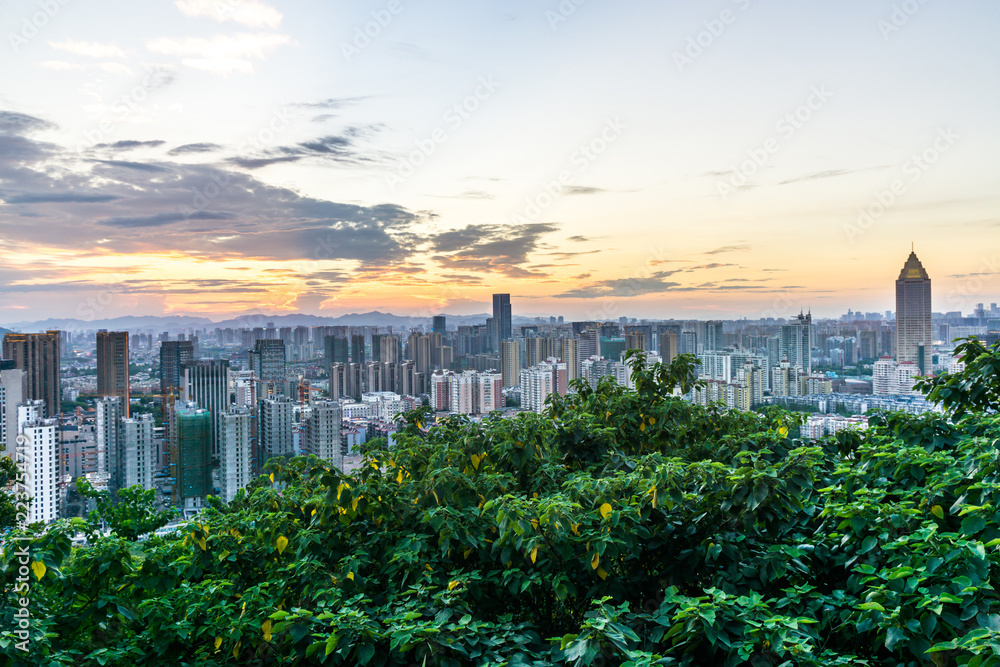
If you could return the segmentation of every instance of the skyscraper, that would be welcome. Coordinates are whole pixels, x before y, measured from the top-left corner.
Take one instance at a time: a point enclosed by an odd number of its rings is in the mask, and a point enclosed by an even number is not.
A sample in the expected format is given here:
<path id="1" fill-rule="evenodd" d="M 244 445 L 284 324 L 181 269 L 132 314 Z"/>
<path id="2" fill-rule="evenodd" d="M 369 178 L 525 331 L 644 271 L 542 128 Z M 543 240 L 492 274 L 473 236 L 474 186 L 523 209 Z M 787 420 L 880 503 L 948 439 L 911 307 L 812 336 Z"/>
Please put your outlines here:
<path id="1" fill-rule="evenodd" d="M 54 330 L 43 333 L 6 333 L 3 340 L 3 359 L 14 361 L 14 367 L 26 371 L 26 400 L 45 400 L 46 417 L 54 417 L 59 414 L 61 406 L 60 331 Z"/>
<path id="2" fill-rule="evenodd" d="M 97 385 L 97 392 L 99 396 L 119 396 L 122 400 L 123 411 L 125 417 L 129 417 L 129 332 L 116 332 L 98 331 L 96 341 Z"/>
<path id="3" fill-rule="evenodd" d="M 229 386 L 229 360 L 201 359 L 184 365 L 182 369 L 181 390 L 181 400 L 189 402 L 196 402 L 198 406 L 210 412 L 212 425 L 211 441 L 211 455 L 218 458 L 220 451 L 222 414 L 230 409 L 231 405 Z M 283 342 L 271 340 L 270 342 Z"/>
<path id="4" fill-rule="evenodd" d="M 446 331 L 446 317 L 443 315 L 439 315 L 437 316 L 433 316 L 432 323 L 432 331 L 439 334 L 444 335 Z"/>
<path id="5" fill-rule="evenodd" d="M 160 349 L 160 378 L 164 423 L 167 423 L 167 415 L 169 407 L 168 393 L 173 392 L 175 397 L 179 397 L 181 384 L 181 372 L 183 366 L 192 362 L 194 358 L 193 342 L 187 341 L 162 341 Z"/>
<path id="6" fill-rule="evenodd" d="M 520 357 L 520 348 L 518 341 L 510 340 L 501 342 L 500 351 L 502 379 L 502 386 L 507 387 L 518 386 L 520 383 L 520 374 L 521 370 Z"/>
<path id="7" fill-rule="evenodd" d="M 787 325 L 781 326 L 779 337 L 779 353 L 783 360 L 787 360 L 792 368 L 799 368 L 807 374 L 811 374 L 811 353 L 813 334 L 811 314 L 804 314 L 800 313 Z"/>
<path id="8" fill-rule="evenodd" d="M 286 357 L 284 340 L 276 339 L 263 339 L 255 342 L 255 346 L 250 355 L 250 365 L 255 374 L 257 380 L 264 382 L 283 382 L 286 378 Z"/>
<path id="9" fill-rule="evenodd" d="M 496 330 L 496 334 L 499 341 L 512 339 L 512 322 L 510 296 L 509 294 L 493 294 L 493 318 L 495 322 Z"/>
<path id="10" fill-rule="evenodd" d="M 17 406 L 25 400 L 26 388 L 26 375 L 24 371 L 14 367 L 13 362 L 0 362 L 0 451 L 0 455 L 5 455 L 11 458 L 15 458 L 16 448 L 16 438 L 18 431 Z"/>
<path id="11" fill-rule="evenodd" d="M 174 414 L 176 436 L 174 440 L 174 449 L 171 453 L 171 472 L 176 481 L 174 485 L 174 503 L 187 509 L 193 509 L 201 507 L 206 497 L 211 491 L 211 433 L 212 429 L 211 416 L 207 410 L 199 409 L 193 403 L 182 407 L 178 405 Z"/>
<path id="12" fill-rule="evenodd" d="M 916 364 L 922 376 L 932 372 L 932 323 L 931 300 L 931 280 L 915 253 L 911 251 L 896 281 L 896 359 L 898 363 L 911 362 Z"/>

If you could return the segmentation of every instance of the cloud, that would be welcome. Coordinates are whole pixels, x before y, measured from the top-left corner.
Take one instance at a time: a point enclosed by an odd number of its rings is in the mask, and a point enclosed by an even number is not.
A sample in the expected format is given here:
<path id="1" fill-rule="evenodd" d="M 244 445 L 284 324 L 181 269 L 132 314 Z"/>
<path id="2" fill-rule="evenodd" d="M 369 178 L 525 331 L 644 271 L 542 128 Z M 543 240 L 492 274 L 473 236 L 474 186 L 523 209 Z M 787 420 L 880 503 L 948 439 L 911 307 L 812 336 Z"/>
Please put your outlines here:
<path id="1" fill-rule="evenodd" d="M 717 268 L 737 266 L 736 264 L 728 263 L 711 263 L 703 265 L 691 267 L 687 270 L 709 269 L 713 269 Z"/>
<path id="2" fill-rule="evenodd" d="M 368 99 L 368 96 L 358 96 L 360 97 L 329 98 L 315 102 L 296 103 L 292 106 L 307 108 L 332 110 L 336 109 L 340 109 L 354 105 Z"/>
<path id="3" fill-rule="evenodd" d="M 216 151 L 222 149 L 222 146 L 212 143 L 193 143 L 179 146 L 168 151 L 168 155 L 174 156 L 179 155 L 197 153 L 204 153 Z"/>
<path id="4" fill-rule="evenodd" d="M 102 59 L 111 58 L 126 58 L 126 53 L 118 47 L 112 44 L 104 44 L 96 42 L 91 42 L 72 40 L 68 40 L 64 42 L 48 42 L 49 46 L 54 49 L 64 51 L 82 56 Z"/>
<path id="5" fill-rule="evenodd" d="M 132 161 L 108 160 L 98 160 L 97 162 L 111 166 L 142 171 L 157 172 L 168 172 L 169 168 L 156 164 L 136 162 Z"/>
<path id="6" fill-rule="evenodd" d="M 602 188 L 584 186 L 570 186 L 566 188 L 565 194 L 570 195 L 587 195 L 607 192 L 608 191 Z"/>
<path id="7" fill-rule="evenodd" d="M 577 288 L 553 296 L 560 298 L 592 298 L 611 297 L 628 298 L 647 294 L 662 293 L 682 285 L 667 279 L 678 271 L 662 271 L 653 273 L 648 276 L 602 280 L 583 287 Z"/>
<path id="8" fill-rule="evenodd" d="M 94 148 L 108 148 L 114 150 L 124 151 L 142 148 L 151 148 L 161 146 L 166 142 L 161 140 L 137 141 L 139 140 L 122 140 L 110 144 L 106 143 L 96 144 Z"/>
<path id="9" fill-rule="evenodd" d="M 302 156 L 283 156 L 285 157 L 265 158 L 257 158 L 237 157 L 227 158 L 225 161 L 247 169 L 258 169 L 272 164 L 281 163 L 294 162 L 300 160 Z"/>
<path id="10" fill-rule="evenodd" d="M 39 131 L 57 129 L 58 126 L 42 119 L 22 113 L 0 110 L 0 134 L 13 135 L 23 135 Z"/>
<path id="11" fill-rule="evenodd" d="M 0 191 L 0 198 L 7 204 L 66 203 L 106 203 L 122 199 L 122 197 L 108 194 L 63 192 L 39 193 L 31 193 L 8 195 Z"/>
<path id="12" fill-rule="evenodd" d="M 351 127 L 345 129 L 341 135 L 329 135 L 291 145 L 281 146 L 260 152 L 258 155 L 244 155 L 228 158 L 226 161 L 247 169 L 257 169 L 277 163 L 294 162 L 304 158 L 314 158 L 327 163 L 358 164 L 370 162 L 374 160 L 356 150 L 356 138 L 364 134 L 366 129 Z"/>
<path id="13" fill-rule="evenodd" d="M 147 216 L 129 217 L 117 217 L 101 220 L 96 223 L 103 226 L 118 227 L 143 227 L 160 226 L 191 219 L 196 220 L 230 220 L 238 217 L 231 213 L 220 211 L 196 211 L 189 214 L 177 212 L 166 212 Z"/>
<path id="14" fill-rule="evenodd" d="M 889 165 L 881 165 L 879 166 L 857 169 L 837 169 L 811 173 L 785 180 L 780 182 L 779 185 L 784 185 L 798 182 L 816 180 L 828 178 L 874 170 L 880 170 L 889 168 Z"/>
<path id="15" fill-rule="evenodd" d="M 528 278 L 547 277 L 544 273 L 524 268 L 528 255 L 539 249 L 541 237 L 558 230 L 559 226 L 551 223 L 531 223 L 522 225 L 470 225 L 464 228 L 452 230 L 434 235 L 430 241 L 430 249 L 437 253 L 432 258 L 446 269 L 470 272 L 497 272 L 513 278 Z"/>
<path id="16" fill-rule="evenodd" d="M 749 250 L 751 246 L 748 244 L 739 244 L 735 245 L 731 245 L 723 246 L 700 254 L 709 255 L 722 254 L 745 251 Z"/>
<path id="17" fill-rule="evenodd" d="M 151 40 L 146 43 L 147 49 L 155 53 L 181 57 L 184 65 L 195 69 L 199 69 L 223 75 L 227 75 L 234 72 L 249 73 L 254 70 L 250 59 L 263 60 L 267 54 L 281 46 L 292 44 L 293 40 L 287 35 L 272 33 L 240 33 L 233 35 L 216 35 L 211 38 L 190 37 L 178 39 L 164 37 Z"/>
<path id="18" fill-rule="evenodd" d="M 252 27 L 266 28 L 277 28 L 281 23 L 283 16 L 278 10 L 257 0 L 175 0 L 175 4 L 181 13 L 188 17 L 209 17 L 217 22 L 232 21 Z"/>

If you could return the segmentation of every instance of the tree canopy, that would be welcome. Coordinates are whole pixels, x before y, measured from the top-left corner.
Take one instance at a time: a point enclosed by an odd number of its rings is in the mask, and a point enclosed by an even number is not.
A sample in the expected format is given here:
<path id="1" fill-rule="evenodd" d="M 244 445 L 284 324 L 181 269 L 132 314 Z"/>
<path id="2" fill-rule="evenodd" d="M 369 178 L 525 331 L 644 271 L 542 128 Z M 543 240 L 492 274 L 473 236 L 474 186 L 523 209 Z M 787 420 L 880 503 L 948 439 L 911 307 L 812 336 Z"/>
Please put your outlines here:
<path id="1" fill-rule="evenodd" d="M 14 663 L 37 665 L 293 665 L 508 665 L 997 666 L 1000 647 L 1000 608 L 991 578 L 1000 564 L 997 500 L 1000 422 L 986 401 L 973 401 L 951 415 L 884 414 L 873 417 L 868 431 L 846 431 L 814 441 L 799 438 L 800 416 L 773 409 L 749 414 L 691 405 L 673 394 L 694 384 L 694 359 L 683 355 L 669 367 L 633 357 L 634 391 L 605 380 L 594 389 L 580 381 L 567 397 L 553 397 L 543 415 L 521 414 L 513 419 L 452 417 L 428 430 L 429 409 L 409 413 L 392 449 L 380 440 L 365 445 L 363 467 L 349 476 L 315 457 L 278 460 L 228 506 L 218 501 L 173 536 L 139 538 L 133 529 L 95 537 L 87 547 L 72 547 L 71 536 L 100 518 L 57 521 L 32 541 L 28 654 L 17 649 L 16 627 L 18 562 L 12 542 L 4 547 L 0 570 L 4 592 L 0 650 Z M 957 375 L 974 398 L 985 362 Z M 151 509 L 136 503 L 137 526 L 156 524 Z"/>

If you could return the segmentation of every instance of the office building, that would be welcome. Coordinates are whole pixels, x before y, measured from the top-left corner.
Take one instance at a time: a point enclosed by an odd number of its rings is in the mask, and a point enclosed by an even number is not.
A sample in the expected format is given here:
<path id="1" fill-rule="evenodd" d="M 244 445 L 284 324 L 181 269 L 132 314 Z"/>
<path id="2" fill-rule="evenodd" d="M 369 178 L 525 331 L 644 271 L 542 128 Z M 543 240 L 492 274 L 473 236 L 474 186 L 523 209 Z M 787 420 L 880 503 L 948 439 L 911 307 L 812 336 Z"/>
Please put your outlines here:
<path id="1" fill-rule="evenodd" d="M 932 333 L 931 280 L 915 253 L 911 252 L 896 281 L 896 360 L 899 364 L 910 362 L 915 363 L 921 375 L 929 375 L 932 371 L 933 338 Z"/>
<path id="2" fill-rule="evenodd" d="M 264 339 L 255 341 L 254 348 L 250 353 L 250 366 L 258 381 L 272 383 L 282 383 L 286 378 L 286 351 L 284 341 L 277 339 Z"/>
<path id="3" fill-rule="evenodd" d="M 187 402 L 196 402 L 200 408 L 210 411 L 212 424 L 211 441 L 211 453 L 213 457 L 219 457 L 221 415 L 231 407 L 229 384 L 230 378 L 228 360 L 202 359 L 184 365 L 182 369 L 181 392 L 181 400 Z M 272 340 L 268 343 L 284 343 L 279 340 Z"/>
<path id="4" fill-rule="evenodd" d="M 493 294 L 493 318 L 496 331 L 496 336 L 498 341 L 508 340 L 512 338 L 512 315 L 510 298 L 510 294 Z"/>
<path id="5" fill-rule="evenodd" d="M 813 329 L 811 313 L 805 314 L 800 313 L 789 324 L 781 326 L 779 336 L 779 353 L 783 361 L 787 360 L 792 368 L 798 368 L 808 375 L 812 373 L 811 356 L 813 333 Z"/>
<path id="6" fill-rule="evenodd" d="M 97 390 L 98 396 L 119 396 L 122 400 L 124 417 L 129 417 L 129 332 L 116 332 L 98 331 L 96 339 Z"/>
<path id="7" fill-rule="evenodd" d="M 3 360 L 13 362 L 15 368 L 25 371 L 26 377 L 26 399 L 31 400 L 44 400 L 46 412 L 45 417 L 56 417 L 61 411 L 61 377 L 60 366 L 61 332 L 53 330 L 45 333 L 6 333 L 3 340 Z"/>

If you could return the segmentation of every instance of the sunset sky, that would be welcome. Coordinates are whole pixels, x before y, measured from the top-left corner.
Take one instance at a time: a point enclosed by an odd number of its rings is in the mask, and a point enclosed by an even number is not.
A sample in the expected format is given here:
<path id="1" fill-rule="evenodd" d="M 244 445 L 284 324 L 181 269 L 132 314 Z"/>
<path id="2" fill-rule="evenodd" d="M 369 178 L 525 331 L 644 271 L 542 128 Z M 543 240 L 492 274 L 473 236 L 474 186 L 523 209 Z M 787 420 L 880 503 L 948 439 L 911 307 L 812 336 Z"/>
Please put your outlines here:
<path id="1" fill-rule="evenodd" d="M 635 0 L 371 1 L 155 0 L 0 0 L 0 323 L 47 318 L 186 313 L 222 318 L 249 310 L 328 315 L 376 310 L 413 315 L 486 313 L 492 292 L 510 292 L 515 315 L 563 315 L 570 319 L 787 316 L 805 307 L 822 316 L 893 309 L 893 284 L 912 244 L 934 282 L 934 311 L 971 310 L 978 301 L 1000 301 L 1000 48 L 1000 5 L 994 2 L 728 0 L 692 3 Z"/>

